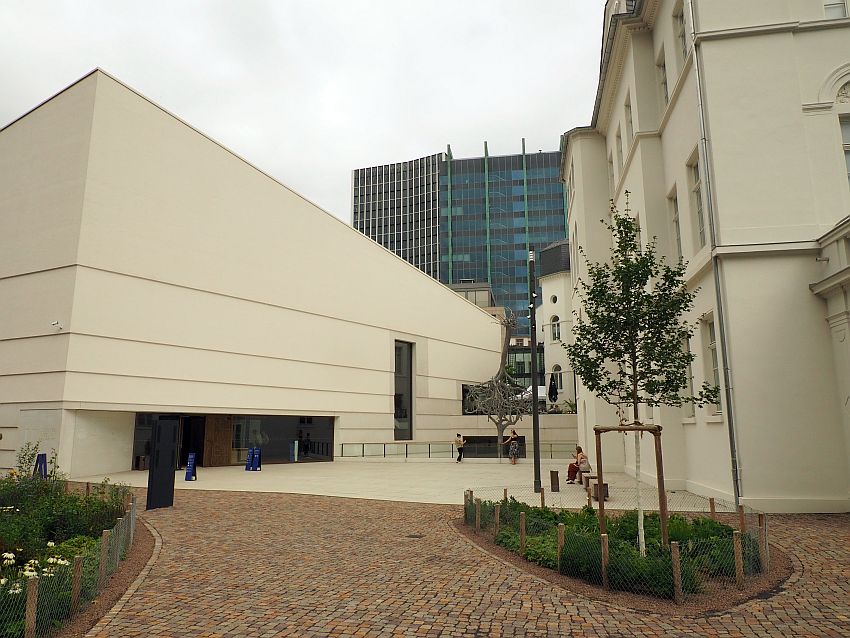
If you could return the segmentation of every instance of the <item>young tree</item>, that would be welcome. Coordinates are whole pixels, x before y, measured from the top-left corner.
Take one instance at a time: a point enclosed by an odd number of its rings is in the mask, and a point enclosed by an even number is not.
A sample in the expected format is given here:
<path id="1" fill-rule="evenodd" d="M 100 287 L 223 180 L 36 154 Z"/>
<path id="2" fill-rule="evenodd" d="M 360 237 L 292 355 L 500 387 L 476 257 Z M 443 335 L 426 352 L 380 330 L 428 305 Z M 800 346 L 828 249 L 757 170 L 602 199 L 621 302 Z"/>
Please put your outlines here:
<path id="1" fill-rule="evenodd" d="M 587 263 L 588 281 L 579 280 L 583 314 L 575 312 L 574 343 L 564 344 L 573 368 L 585 386 L 598 397 L 617 407 L 621 417 L 621 425 L 625 425 L 625 410 L 631 405 L 634 425 L 640 425 L 639 406 L 680 406 L 688 402 L 701 406 L 718 402 L 718 387 L 704 383 L 697 394 L 687 394 L 689 367 L 695 357 L 685 345 L 694 332 L 694 326 L 681 318 L 692 308 L 696 290 L 689 290 L 684 280 L 685 262 L 670 266 L 656 253 L 655 238 L 644 248 L 640 245 L 638 225 L 629 213 L 628 201 L 623 215 L 611 203 L 612 223 L 601 222 L 612 232 L 614 243 L 610 262 L 590 263 L 583 249 L 578 248 Z M 645 546 L 640 486 L 640 439 L 635 431 L 635 452 L 639 542 L 641 553 L 645 554 Z"/>
<path id="2" fill-rule="evenodd" d="M 507 427 L 516 425 L 522 416 L 531 412 L 532 398 L 522 396 L 525 388 L 516 382 L 507 370 L 507 355 L 511 337 L 517 325 L 515 317 L 510 313 L 498 320 L 504 329 L 502 353 L 499 368 L 495 376 L 486 382 L 471 387 L 467 395 L 465 409 L 469 413 L 486 414 L 491 422 L 496 426 L 498 435 L 498 458 L 502 457 L 502 440 Z"/>

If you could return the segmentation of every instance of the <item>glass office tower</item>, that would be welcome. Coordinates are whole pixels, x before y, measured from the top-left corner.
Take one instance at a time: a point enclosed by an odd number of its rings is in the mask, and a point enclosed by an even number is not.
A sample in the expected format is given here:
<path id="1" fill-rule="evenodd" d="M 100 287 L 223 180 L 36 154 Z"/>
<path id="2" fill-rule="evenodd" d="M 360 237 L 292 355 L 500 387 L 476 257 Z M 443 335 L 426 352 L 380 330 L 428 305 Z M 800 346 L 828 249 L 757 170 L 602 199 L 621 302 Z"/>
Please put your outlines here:
<path id="1" fill-rule="evenodd" d="M 490 157 L 486 141 L 484 157 L 469 159 L 453 159 L 450 147 L 440 169 L 440 214 L 439 235 L 440 263 L 439 278 L 444 283 L 456 283 L 469 280 L 489 283 L 497 305 L 509 308 L 518 318 L 517 336 L 529 335 L 528 312 L 528 254 L 531 246 L 538 250 L 553 242 L 566 238 L 566 206 L 563 186 L 559 178 L 560 151 L 526 154 L 523 140 L 523 152 L 519 155 Z"/>
<path id="2" fill-rule="evenodd" d="M 363 233 L 431 276 L 439 280 L 439 258 L 437 241 L 439 208 L 438 199 L 438 173 L 442 160 L 442 154 L 436 154 L 410 161 L 354 170 L 352 178 L 352 220 L 354 228 Z"/>
<path id="3" fill-rule="evenodd" d="M 508 307 L 518 318 L 518 336 L 528 336 L 528 253 L 531 246 L 538 250 L 551 243 L 566 238 L 566 201 L 559 175 L 560 151 L 526 153 L 523 139 L 522 154 L 490 157 L 486 141 L 483 157 L 454 159 L 449 146 L 447 153 L 433 155 L 409 162 L 359 169 L 353 172 L 353 226 L 444 284 L 490 283 L 496 306 Z"/>

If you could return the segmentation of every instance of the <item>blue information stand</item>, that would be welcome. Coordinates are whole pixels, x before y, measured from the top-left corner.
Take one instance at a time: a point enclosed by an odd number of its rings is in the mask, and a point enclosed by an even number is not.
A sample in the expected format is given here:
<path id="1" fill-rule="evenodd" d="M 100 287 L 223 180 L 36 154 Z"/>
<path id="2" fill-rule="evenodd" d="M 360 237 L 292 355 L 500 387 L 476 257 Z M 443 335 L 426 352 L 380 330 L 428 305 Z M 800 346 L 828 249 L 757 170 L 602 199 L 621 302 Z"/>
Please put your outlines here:
<path id="1" fill-rule="evenodd" d="M 47 479 L 47 460 L 46 453 L 39 453 L 37 455 L 32 477 L 38 476 L 42 479 Z"/>
<path id="2" fill-rule="evenodd" d="M 289 458 L 290 462 L 297 462 L 300 451 L 298 448 L 298 441 L 291 441 L 289 444 Z"/>
<path id="3" fill-rule="evenodd" d="M 190 452 L 188 456 L 185 479 L 185 481 L 192 481 L 197 480 L 196 461 L 196 452 Z"/>
<path id="4" fill-rule="evenodd" d="M 248 471 L 262 471 L 261 451 L 261 447 L 252 447 L 248 449 L 245 470 Z"/>

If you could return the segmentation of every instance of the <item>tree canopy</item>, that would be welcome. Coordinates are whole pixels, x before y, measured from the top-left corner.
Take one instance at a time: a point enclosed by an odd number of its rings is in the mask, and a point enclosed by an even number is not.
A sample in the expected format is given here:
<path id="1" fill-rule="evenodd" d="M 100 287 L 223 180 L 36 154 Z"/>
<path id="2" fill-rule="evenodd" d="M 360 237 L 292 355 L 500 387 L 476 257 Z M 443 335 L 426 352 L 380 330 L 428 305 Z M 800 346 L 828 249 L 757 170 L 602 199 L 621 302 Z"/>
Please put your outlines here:
<path id="1" fill-rule="evenodd" d="M 579 249 L 587 264 L 588 280 L 579 279 L 578 285 L 582 302 L 582 314 L 575 311 L 574 344 L 564 344 L 573 368 L 585 387 L 610 404 L 620 407 L 630 404 L 634 410 L 634 420 L 638 421 L 638 404 L 678 406 L 691 402 L 700 406 L 718 402 L 719 389 L 705 381 L 697 393 L 690 391 L 689 368 L 695 357 L 687 345 L 696 328 L 681 317 L 692 309 L 696 290 L 689 290 L 684 279 L 686 262 L 670 265 L 657 253 L 655 237 L 644 249 L 639 242 L 639 227 L 626 208 L 625 214 L 620 214 L 612 203 L 612 222 L 603 222 L 612 234 L 614 242 L 610 262 L 589 262 L 583 249 Z"/>

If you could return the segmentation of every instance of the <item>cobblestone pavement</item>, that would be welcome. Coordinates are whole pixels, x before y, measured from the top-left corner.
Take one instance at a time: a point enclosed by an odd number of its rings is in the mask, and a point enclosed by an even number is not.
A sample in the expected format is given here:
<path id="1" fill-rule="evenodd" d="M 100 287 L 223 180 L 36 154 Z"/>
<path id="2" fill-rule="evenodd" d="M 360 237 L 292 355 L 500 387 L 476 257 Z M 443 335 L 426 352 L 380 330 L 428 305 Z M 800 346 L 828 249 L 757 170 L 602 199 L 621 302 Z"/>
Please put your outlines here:
<path id="1" fill-rule="evenodd" d="M 162 536 L 162 550 L 150 574 L 118 614 L 96 626 L 88 636 L 191 636 L 195 637 L 348 636 L 850 636 L 850 515 L 771 516 L 772 540 L 793 556 L 796 571 L 781 592 L 770 598 L 753 600 L 721 615 L 674 618 L 622 610 L 554 586 L 487 555 L 459 535 L 449 523 L 461 515 L 461 507 L 283 494 L 178 491 L 174 509 L 149 512 L 143 516 Z"/>

